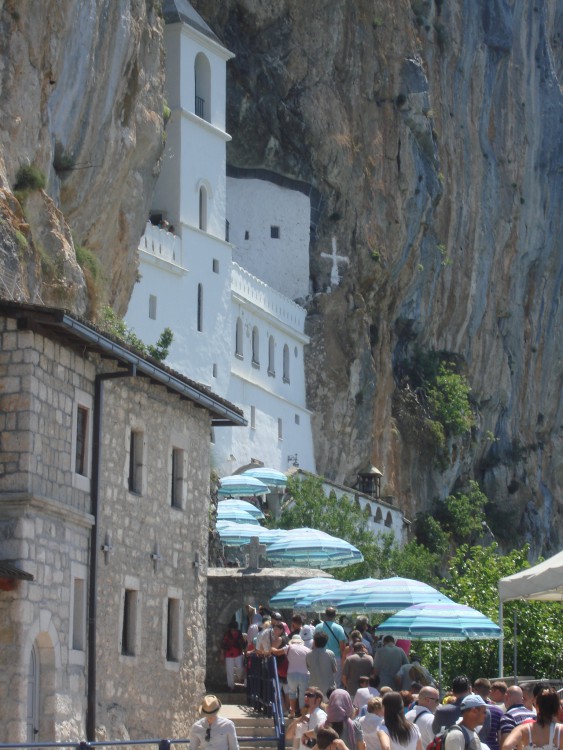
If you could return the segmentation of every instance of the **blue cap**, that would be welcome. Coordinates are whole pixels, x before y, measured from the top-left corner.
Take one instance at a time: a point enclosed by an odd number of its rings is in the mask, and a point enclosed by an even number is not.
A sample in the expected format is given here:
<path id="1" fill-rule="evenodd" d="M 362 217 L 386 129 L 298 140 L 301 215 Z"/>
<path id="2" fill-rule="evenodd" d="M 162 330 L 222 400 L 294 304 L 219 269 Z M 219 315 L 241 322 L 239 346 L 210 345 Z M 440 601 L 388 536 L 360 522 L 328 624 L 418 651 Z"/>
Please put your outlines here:
<path id="1" fill-rule="evenodd" d="M 465 712 L 463 711 L 474 708 L 486 707 L 487 704 L 485 702 L 479 695 L 473 694 L 469 694 L 461 701 L 460 708 L 461 712 Z"/>

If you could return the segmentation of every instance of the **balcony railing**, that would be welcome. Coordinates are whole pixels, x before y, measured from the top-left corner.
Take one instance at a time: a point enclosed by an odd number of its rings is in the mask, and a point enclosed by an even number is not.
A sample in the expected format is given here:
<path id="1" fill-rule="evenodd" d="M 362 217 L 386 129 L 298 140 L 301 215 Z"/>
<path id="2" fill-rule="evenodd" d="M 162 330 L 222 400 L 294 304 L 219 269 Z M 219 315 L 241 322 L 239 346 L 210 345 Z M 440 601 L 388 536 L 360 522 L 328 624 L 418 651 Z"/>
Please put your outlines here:
<path id="1" fill-rule="evenodd" d="M 140 241 L 140 250 L 141 250 L 153 256 L 176 265 L 181 265 L 181 241 L 179 237 L 172 232 L 154 225 L 150 222 L 147 222 L 145 232 Z"/>

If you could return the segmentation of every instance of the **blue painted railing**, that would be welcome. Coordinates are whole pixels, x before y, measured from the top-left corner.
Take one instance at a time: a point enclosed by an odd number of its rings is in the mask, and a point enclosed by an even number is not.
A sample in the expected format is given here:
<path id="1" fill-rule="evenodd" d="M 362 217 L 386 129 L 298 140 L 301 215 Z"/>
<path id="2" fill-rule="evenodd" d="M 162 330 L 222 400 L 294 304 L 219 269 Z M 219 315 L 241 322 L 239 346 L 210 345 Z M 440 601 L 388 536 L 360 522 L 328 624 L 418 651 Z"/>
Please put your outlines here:
<path id="1" fill-rule="evenodd" d="M 247 704 L 255 710 L 263 713 L 269 718 L 273 718 L 278 750 L 285 750 L 285 727 L 281 689 L 277 671 L 277 663 L 274 656 L 266 657 L 251 653 L 247 658 Z"/>

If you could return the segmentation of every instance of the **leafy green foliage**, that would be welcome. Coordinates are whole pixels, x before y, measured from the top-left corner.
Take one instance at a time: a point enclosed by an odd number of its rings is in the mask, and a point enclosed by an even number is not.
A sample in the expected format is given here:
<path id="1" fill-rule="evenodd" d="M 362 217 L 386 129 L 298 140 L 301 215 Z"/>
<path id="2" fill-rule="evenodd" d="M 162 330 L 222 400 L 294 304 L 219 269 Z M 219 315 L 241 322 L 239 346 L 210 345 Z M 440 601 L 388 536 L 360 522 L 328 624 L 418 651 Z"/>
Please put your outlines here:
<path id="1" fill-rule="evenodd" d="M 538 602 L 507 602 L 504 608 L 504 661 L 507 673 L 512 671 L 514 639 L 513 632 L 513 616 L 516 611 L 518 627 L 518 671 L 520 675 L 557 678 L 563 677 L 563 608 L 560 603 Z M 440 590 L 457 602 L 477 609 L 495 622 L 498 622 L 498 582 L 500 578 L 516 573 L 529 566 L 527 559 L 528 548 L 514 550 L 507 555 L 499 555 L 497 544 L 485 548 L 480 546 L 471 547 L 464 545 L 459 548 L 450 562 L 448 579 L 441 585 Z M 444 641 L 442 645 L 443 677 L 443 686 L 449 685 L 456 674 L 466 673 L 473 679 L 482 676 L 498 675 L 498 643 L 494 641 L 466 641 L 462 642 Z M 416 644 L 416 652 L 423 654 L 423 661 L 433 673 L 438 674 L 438 643 L 426 642 Z"/>
<path id="2" fill-rule="evenodd" d="M 431 512 L 422 512 L 417 514 L 414 525 L 414 529 L 417 542 L 426 549 L 436 554 L 441 558 L 445 556 L 449 550 L 449 538 L 447 533 L 439 522 Z"/>
<path id="3" fill-rule="evenodd" d="M 475 544 L 483 533 L 483 525 L 486 519 L 484 509 L 488 501 L 486 495 L 481 491 L 477 482 L 471 479 L 467 492 L 448 496 L 445 500 L 439 502 L 437 506 L 436 517 L 445 531 L 450 533 L 457 544 L 465 543 Z"/>
<path id="4" fill-rule="evenodd" d="M 472 411 L 469 401 L 469 395 L 470 389 L 462 375 L 455 373 L 451 365 L 442 362 L 434 384 L 430 385 L 427 390 L 428 403 L 435 417 L 444 427 L 449 434 L 460 435 L 470 430 L 474 423 Z"/>
<path id="5" fill-rule="evenodd" d="M 333 575 L 342 580 L 355 580 L 367 577 L 389 577 L 395 575 L 419 578 L 430 583 L 436 583 L 435 573 L 439 557 L 416 542 L 411 542 L 401 549 L 391 533 L 374 535 L 368 528 L 366 522 L 366 512 L 345 496 L 338 499 L 332 492 L 327 498 L 323 488 L 323 480 L 319 477 L 309 476 L 302 480 L 292 476 L 288 483 L 288 493 L 293 499 L 292 505 L 284 509 L 278 521 L 270 520 L 270 526 L 289 529 L 303 527 L 315 528 L 346 540 L 358 548 L 364 556 L 364 561 L 358 564 L 333 570 Z"/>
<path id="6" fill-rule="evenodd" d="M 14 191 L 21 191 L 40 190 L 45 188 L 46 182 L 45 174 L 35 165 L 22 165 L 19 169 L 16 178 L 16 182 L 14 186 Z"/>
<path id="7" fill-rule="evenodd" d="M 140 354 L 144 356 L 148 355 L 161 362 L 165 360 L 168 355 L 170 346 L 173 340 L 173 333 L 169 327 L 164 329 L 155 345 L 146 345 L 126 323 L 115 313 L 111 307 L 107 306 L 102 309 L 102 319 L 100 325 L 103 330 L 112 335 L 121 339 L 134 348 L 138 350 Z"/>

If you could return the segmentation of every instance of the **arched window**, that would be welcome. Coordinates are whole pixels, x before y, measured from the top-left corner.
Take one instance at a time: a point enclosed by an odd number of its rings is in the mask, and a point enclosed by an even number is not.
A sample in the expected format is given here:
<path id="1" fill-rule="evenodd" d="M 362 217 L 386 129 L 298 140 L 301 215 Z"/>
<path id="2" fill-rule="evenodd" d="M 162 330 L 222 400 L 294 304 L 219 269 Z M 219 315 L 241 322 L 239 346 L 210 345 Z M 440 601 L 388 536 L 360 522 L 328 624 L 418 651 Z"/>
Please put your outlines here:
<path id="1" fill-rule="evenodd" d="M 258 328 L 255 326 L 252 331 L 252 364 L 256 367 L 260 367 L 259 346 L 259 335 Z"/>
<path id="2" fill-rule="evenodd" d="M 290 382 L 290 363 L 289 348 L 287 344 L 283 347 L 283 382 L 288 383 Z"/>
<path id="3" fill-rule="evenodd" d="M 203 329 L 203 285 L 198 283 L 197 300 L 197 330 L 202 333 Z"/>
<path id="4" fill-rule="evenodd" d="M 375 517 L 375 522 L 380 523 L 382 522 L 382 517 L 383 519 L 381 508 L 378 507 L 376 511 Z"/>
<path id="5" fill-rule="evenodd" d="M 243 360 L 244 355 L 243 352 L 243 326 L 242 321 L 240 317 L 238 317 L 236 323 L 235 346 L 235 355 Z"/>
<path id="6" fill-rule="evenodd" d="M 391 511 L 389 511 L 386 516 L 385 521 L 385 526 L 390 527 L 392 526 L 392 516 L 390 512 Z"/>
<path id="7" fill-rule="evenodd" d="M 269 340 L 268 363 L 268 375 L 275 377 L 275 344 L 274 337 L 270 335 Z"/>
<path id="8" fill-rule="evenodd" d="M 211 70 L 209 62 L 206 56 L 201 52 L 196 55 L 194 67 L 195 85 L 195 101 L 194 106 L 196 115 L 206 121 L 211 122 L 211 114 L 210 110 L 211 96 Z"/>
<path id="9" fill-rule="evenodd" d="M 208 197 L 206 188 L 202 185 L 199 190 L 199 230 L 207 231 L 208 217 Z"/>

